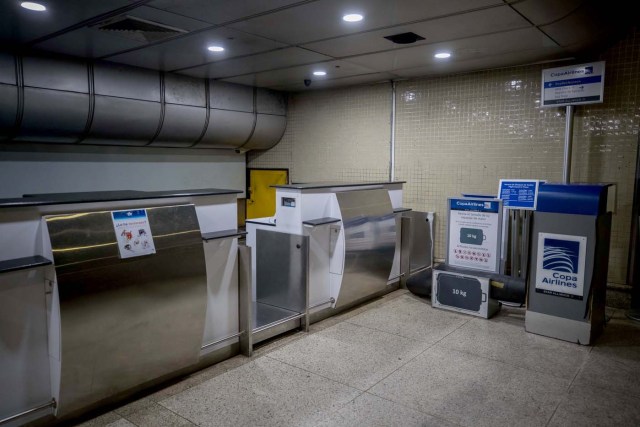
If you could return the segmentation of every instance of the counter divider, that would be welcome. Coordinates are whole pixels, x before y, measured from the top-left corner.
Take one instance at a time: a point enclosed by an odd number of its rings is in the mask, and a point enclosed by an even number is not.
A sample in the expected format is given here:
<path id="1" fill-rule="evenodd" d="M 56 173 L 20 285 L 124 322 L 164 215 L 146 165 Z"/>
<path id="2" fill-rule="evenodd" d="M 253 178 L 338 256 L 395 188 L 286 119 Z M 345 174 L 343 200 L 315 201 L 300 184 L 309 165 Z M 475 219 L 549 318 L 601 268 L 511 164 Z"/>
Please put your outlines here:
<path id="1" fill-rule="evenodd" d="M 214 232 L 202 233 L 202 239 L 205 241 L 228 238 L 239 237 L 246 235 L 247 233 L 246 231 L 235 229 L 230 229 L 224 230 Z"/>
<path id="2" fill-rule="evenodd" d="M 34 256 L 13 259 L 2 261 L 0 261 L 0 274 L 15 271 L 40 267 L 43 266 L 51 265 L 52 261 L 39 255 Z"/>

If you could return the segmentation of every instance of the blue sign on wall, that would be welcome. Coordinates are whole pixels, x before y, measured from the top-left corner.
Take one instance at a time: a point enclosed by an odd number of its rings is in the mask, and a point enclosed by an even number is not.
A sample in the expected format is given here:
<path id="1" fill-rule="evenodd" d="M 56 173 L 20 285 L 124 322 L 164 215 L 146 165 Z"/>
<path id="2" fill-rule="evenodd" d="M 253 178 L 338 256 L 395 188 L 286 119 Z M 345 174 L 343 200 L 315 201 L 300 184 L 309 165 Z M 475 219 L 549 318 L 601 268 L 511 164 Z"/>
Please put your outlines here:
<path id="1" fill-rule="evenodd" d="M 503 206 L 510 209 L 519 209 L 534 210 L 536 209 L 539 184 L 539 180 L 520 180 L 516 179 L 512 180 L 501 179 L 500 181 L 499 192 L 499 198 L 503 200 Z"/>

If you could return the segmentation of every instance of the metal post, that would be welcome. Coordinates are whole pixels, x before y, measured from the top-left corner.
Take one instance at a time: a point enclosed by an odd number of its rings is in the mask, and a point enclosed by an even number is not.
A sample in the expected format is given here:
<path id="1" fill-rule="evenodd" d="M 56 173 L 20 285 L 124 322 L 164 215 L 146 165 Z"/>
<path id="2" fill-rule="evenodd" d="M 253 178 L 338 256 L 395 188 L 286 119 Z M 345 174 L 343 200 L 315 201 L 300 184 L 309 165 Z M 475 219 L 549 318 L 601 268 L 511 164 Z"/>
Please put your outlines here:
<path id="1" fill-rule="evenodd" d="M 500 255 L 500 264 L 499 273 L 505 275 L 506 275 L 507 260 L 508 254 L 508 246 L 509 232 L 508 234 L 510 218 L 509 209 L 503 207 L 502 215 L 501 234 L 502 242 L 501 240 Z"/>
<path id="2" fill-rule="evenodd" d="M 572 105 L 568 105 L 566 108 L 565 120 L 566 118 L 565 129 L 564 147 L 563 168 L 563 184 L 569 184 L 571 181 L 571 169 L 572 147 L 573 133 L 574 113 L 575 107 Z"/>
<path id="3" fill-rule="evenodd" d="M 630 244 L 630 248 L 628 260 L 627 284 L 632 285 L 632 292 L 631 305 L 627 315 L 632 320 L 640 321 L 640 149 L 638 148 L 636 156 L 636 165 L 632 214 Z M 640 137 L 639 135 L 637 147 L 640 147 Z"/>
<path id="4" fill-rule="evenodd" d="M 252 293 L 251 248 L 245 245 L 238 245 L 238 282 L 239 304 L 239 329 L 244 332 L 240 336 L 240 352 L 245 356 L 250 357 L 253 352 L 253 310 Z"/>
<path id="5" fill-rule="evenodd" d="M 400 287 L 403 289 L 407 289 L 406 283 L 410 275 L 410 261 L 412 242 L 412 218 L 403 216 L 400 219 L 401 228 L 400 263 Z"/>
<path id="6" fill-rule="evenodd" d="M 395 181 L 395 133 L 396 111 L 396 82 L 392 80 L 392 90 L 391 94 L 392 98 L 391 111 L 391 128 L 390 151 L 390 170 L 389 177 L 390 181 Z"/>

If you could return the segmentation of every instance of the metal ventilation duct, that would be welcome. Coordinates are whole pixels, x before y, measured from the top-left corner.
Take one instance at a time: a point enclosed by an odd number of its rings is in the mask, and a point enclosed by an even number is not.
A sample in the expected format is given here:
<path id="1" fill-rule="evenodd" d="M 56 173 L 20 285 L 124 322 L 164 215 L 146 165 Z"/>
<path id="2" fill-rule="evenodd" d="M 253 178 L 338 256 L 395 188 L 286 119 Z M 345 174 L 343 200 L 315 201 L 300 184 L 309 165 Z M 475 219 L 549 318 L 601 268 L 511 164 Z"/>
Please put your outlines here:
<path id="1" fill-rule="evenodd" d="M 20 141 L 52 143 L 198 148 L 267 149 L 278 143 L 286 128 L 286 102 L 284 93 L 218 81 L 201 79 L 104 62 L 90 63 L 84 61 L 48 57 L 28 56 L 22 57 L 0 52 L 0 141 Z"/>

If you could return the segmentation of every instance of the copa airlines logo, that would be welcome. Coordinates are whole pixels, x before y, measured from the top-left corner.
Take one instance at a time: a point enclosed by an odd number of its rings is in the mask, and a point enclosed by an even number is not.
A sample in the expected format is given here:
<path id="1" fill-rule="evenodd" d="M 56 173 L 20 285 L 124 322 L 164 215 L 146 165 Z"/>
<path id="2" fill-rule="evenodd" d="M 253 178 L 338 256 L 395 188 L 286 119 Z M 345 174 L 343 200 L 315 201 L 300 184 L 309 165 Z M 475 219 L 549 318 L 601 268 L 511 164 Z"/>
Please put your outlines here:
<path id="1" fill-rule="evenodd" d="M 543 262 L 543 268 L 546 270 L 550 270 L 560 272 L 576 274 L 578 273 L 578 263 L 580 246 L 580 242 L 546 238 L 548 239 L 544 239 Z"/>
<path id="2" fill-rule="evenodd" d="M 593 74 L 593 66 L 586 66 L 586 67 L 579 69 L 570 70 L 559 72 L 553 72 L 551 73 L 551 77 L 573 76 L 574 75 L 588 75 Z"/>
<path id="3" fill-rule="evenodd" d="M 545 233 L 539 233 L 537 258 L 536 291 L 579 299 L 583 299 L 583 291 L 586 245 L 586 237 Z"/>

